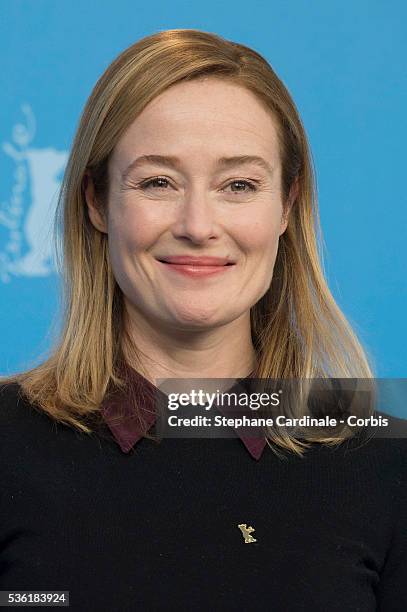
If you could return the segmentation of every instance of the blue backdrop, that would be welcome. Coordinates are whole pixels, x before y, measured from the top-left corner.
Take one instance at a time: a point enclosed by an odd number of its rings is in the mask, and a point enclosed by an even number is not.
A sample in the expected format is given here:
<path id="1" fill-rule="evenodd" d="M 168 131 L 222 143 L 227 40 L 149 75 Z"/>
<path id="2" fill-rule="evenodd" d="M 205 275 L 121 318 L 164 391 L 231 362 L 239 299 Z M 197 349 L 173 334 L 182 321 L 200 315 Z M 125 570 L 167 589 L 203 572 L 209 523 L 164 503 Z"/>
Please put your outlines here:
<path id="1" fill-rule="evenodd" d="M 354 0 L 344 5 L 343 0 L 317 1 L 218 2 L 198 3 L 156 0 L 153 5 L 135 0 L 98 1 L 2 0 L 0 34 L 2 92 L 0 128 L 0 317 L 1 324 L 0 374 L 14 372 L 32 365 L 53 341 L 52 321 L 58 329 L 58 278 L 55 272 L 51 247 L 52 215 L 64 166 L 81 110 L 97 79 L 111 61 L 125 48 L 147 34 L 170 28 L 194 28 L 210 31 L 254 48 L 266 57 L 291 92 L 302 117 L 311 144 L 317 175 L 320 210 L 326 249 L 325 268 L 333 293 L 374 359 L 379 377 L 406 377 L 406 258 L 407 220 L 405 186 L 405 155 L 407 135 L 405 116 L 407 105 L 406 38 L 407 4 L 401 0 L 392 2 Z"/>

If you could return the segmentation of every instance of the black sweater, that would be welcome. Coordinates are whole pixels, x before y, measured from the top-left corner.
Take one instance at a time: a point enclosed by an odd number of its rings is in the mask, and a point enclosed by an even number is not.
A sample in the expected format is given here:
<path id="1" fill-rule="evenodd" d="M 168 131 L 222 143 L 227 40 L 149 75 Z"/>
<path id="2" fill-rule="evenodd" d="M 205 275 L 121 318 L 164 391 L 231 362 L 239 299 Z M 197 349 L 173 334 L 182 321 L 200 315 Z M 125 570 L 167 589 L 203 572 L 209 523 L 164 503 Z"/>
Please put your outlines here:
<path id="1" fill-rule="evenodd" d="M 317 444 L 302 458 L 289 454 L 281 460 L 267 446 L 258 462 L 250 456 L 239 438 L 221 439 L 163 439 L 160 444 L 143 437 L 132 452 L 124 453 L 114 439 L 100 434 L 87 435 L 55 422 L 18 397 L 18 385 L 0 387 L 0 590 L 62 590 L 70 592 L 70 608 L 76 612 L 120 612 L 144 610 L 265 610 L 275 612 L 340 612 L 407 611 L 407 439 L 375 439 L 362 443 L 350 440 L 335 450 Z M 240 524 L 253 527 L 254 542 L 245 544 Z"/>

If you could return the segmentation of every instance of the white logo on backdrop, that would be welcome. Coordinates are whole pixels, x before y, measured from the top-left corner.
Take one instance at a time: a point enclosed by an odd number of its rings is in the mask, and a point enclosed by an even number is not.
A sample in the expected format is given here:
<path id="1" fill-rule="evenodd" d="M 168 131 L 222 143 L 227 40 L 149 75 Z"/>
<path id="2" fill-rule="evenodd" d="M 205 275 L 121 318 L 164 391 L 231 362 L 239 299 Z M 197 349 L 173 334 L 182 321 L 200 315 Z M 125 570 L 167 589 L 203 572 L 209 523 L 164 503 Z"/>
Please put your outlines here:
<path id="1" fill-rule="evenodd" d="M 43 277 L 56 272 L 53 245 L 53 228 L 55 211 L 60 185 L 59 176 L 67 163 L 68 153 L 51 148 L 35 148 L 31 146 L 36 130 L 35 116 L 27 103 L 20 108 L 25 116 L 25 124 L 21 123 L 14 125 L 12 132 L 12 142 L 2 142 L 3 152 L 14 161 L 13 184 L 9 201 L 0 202 L 0 281 L 9 282 L 12 276 L 35 277 Z M 2 237 L 5 232 L 5 241 Z"/>

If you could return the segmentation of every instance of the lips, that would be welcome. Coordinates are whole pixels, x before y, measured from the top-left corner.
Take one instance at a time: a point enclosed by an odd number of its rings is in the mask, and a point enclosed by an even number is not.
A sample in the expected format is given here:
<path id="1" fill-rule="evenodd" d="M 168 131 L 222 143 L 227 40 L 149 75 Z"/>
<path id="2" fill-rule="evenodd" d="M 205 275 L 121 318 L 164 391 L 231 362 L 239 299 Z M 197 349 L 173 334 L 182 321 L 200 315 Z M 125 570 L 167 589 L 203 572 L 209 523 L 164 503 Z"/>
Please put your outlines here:
<path id="1" fill-rule="evenodd" d="M 187 256 L 182 255 L 176 256 L 161 257 L 157 259 L 163 263 L 182 265 L 203 267 L 208 266 L 208 267 L 221 266 L 232 265 L 236 262 L 231 261 L 227 258 L 221 257 L 205 256 Z"/>

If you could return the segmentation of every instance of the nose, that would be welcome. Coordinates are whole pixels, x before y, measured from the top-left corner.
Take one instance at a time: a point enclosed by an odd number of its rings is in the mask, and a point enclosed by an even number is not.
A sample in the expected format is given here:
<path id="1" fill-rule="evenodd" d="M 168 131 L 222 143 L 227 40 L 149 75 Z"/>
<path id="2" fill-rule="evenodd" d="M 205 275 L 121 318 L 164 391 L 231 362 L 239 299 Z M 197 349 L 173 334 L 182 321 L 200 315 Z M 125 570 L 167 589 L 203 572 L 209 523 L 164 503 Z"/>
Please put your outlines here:
<path id="1" fill-rule="evenodd" d="M 177 238 L 185 238 L 197 244 L 204 243 L 208 240 L 218 236 L 218 229 L 216 219 L 216 212 L 215 208 L 216 204 L 212 202 L 203 188 L 193 188 L 190 192 L 185 194 L 181 204 L 180 204 L 176 220 L 173 226 L 173 235 Z"/>

